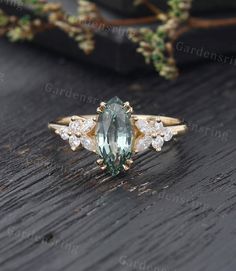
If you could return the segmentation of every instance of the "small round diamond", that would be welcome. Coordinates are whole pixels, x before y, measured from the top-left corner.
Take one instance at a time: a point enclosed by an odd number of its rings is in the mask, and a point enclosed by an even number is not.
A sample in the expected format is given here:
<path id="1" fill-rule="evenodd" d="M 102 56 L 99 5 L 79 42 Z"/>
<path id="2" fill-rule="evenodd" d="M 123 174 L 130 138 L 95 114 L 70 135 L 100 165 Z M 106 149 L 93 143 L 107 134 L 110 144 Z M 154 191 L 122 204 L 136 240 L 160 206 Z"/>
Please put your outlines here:
<path id="1" fill-rule="evenodd" d="M 156 138 L 152 140 L 152 144 L 153 148 L 157 150 L 157 151 L 161 150 L 162 146 L 163 146 L 164 142 L 163 138 L 161 136 L 157 136 Z"/>
<path id="2" fill-rule="evenodd" d="M 152 142 L 152 137 L 150 136 L 145 136 L 145 137 L 138 139 L 136 145 L 136 149 L 135 147 L 136 151 L 140 152 L 143 151 L 144 151 L 149 148 Z"/>
<path id="3" fill-rule="evenodd" d="M 166 128 L 164 131 L 164 140 L 166 141 L 170 141 L 172 139 L 173 135 L 172 131 L 170 130 L 172 129 Z"/>
<path id="4" fill-rule="evenodd" d="M 80 132 L 81 126 L 81 122 L 78 120 L 74 121 L 71 121 L 69 125 L 69 128 L 72 134 L 73 133 L 75 134 Z"/>
<path id="5" fill-rule="evenodd" d="M 69 138 L 69 131 L 68 127 L 66 127 L 61 129 L 60 128 L 59 133 L 60 135 L 63 140 L 68 140 Z"/>
<path id="6" fill-rule="evenodd" d="M 82 137 L 81 139 L 81 143 L 85 149 L 90 150 L 88 151 L 93 151 L 95 150 L 95 146 L 94 142 L 91 138 L 87 137 Z"/>
<path id="7" fill-rule="evenodd" d="M 69 143 L 72 149 L 77 149 L 75 148 L 79 147 L 80 143 L 81 143 L 79 138 L 74 135 L 73 135 L 69 137 Z"/>

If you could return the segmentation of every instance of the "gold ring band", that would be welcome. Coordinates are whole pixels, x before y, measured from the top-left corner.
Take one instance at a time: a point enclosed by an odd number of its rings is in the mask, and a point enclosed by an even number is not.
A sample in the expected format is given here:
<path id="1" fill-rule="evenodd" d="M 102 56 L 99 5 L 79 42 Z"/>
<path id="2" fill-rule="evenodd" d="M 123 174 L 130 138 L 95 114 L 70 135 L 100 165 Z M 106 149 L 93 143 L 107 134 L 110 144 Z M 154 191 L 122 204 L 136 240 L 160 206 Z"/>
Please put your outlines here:
<path id="1" fill-rule="evenodd" d="M 181 124 L 183 123 L 180 119 L 176 118 L 168 117 L 164 116 L 146 115 L 133 115 L 130 117 L 134 120 L 140 120 L 153 121 L 157 120 L 162 122 L 165 127 L 169 127 L 172 131 L 174 136 L 178 135 L 181 135 L 186 133 L 188 129 L 186 124 Z M 72 120 L 81 120 L 92 119 L 96 121 L 97 121 L 98 117 L 97 115 L 83 115 L 77 116 L 79 115 L 73 115 L 75 116 L 64 117 L 60 118 L 53 123 L 48 123 L 48 128 L 53 130 L 55 131 L 68 125 L 71 121 Z"/>

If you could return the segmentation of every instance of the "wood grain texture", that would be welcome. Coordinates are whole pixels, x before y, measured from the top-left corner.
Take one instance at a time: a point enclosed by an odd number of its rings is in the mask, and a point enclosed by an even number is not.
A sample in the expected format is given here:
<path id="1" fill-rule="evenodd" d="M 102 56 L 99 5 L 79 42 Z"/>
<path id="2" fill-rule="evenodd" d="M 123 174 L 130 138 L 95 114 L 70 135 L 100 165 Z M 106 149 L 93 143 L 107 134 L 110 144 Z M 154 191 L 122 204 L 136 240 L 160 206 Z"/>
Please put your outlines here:
<path id="1" fill-rule="evenodd" d="M 236 167 L 236 136 L 236 92 L 235 65 L 209 64 L 183 67 L 183 74 L 177 81 L 169 83 L 157 77 L 156 74 L 138 73 L 125 77 L 105 70 L 97 69 L 70 61 L 48 52 L 22 44 L 11 44 L 1 39 L 0 48 L 0 105 L 1 111 L 0 148 L 0 271 L 91 271 L 141 270 L 150 271 L 236 271 Z M 94 113 L 98 102 L 118 94 L 122 99 L 131 101 L 136 113 L 161 114 L 182 118 L 189 122 L 190 130 L 189 134 L 166 147 L 161 154 L 150 152 L 135 157 L 135 164 L 128 174 L 113 178 L 99 171 L 95 164 L 96 156 L 86 151 L 72 153 L 67 145 L 47 130 L 47 123 L 62 115 Z"/>

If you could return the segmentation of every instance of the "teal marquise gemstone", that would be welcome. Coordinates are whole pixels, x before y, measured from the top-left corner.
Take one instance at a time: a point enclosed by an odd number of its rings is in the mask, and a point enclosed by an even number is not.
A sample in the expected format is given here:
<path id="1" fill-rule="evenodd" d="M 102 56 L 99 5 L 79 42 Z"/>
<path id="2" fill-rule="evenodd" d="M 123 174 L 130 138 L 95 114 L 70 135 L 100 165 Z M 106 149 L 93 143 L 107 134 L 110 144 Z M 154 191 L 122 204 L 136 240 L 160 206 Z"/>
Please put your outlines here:
<path id="1" fill-rule="evenodd" d="M 106 108 L 103 112 L 99 114 L 97 126 L 96 131 L 97 151 L 98 153 L 104 161 L 104 163 L 107 167 L 107 170 L 114 176 L 119 174 L 123 169 L 123 165 L 127 162 L 125 161 L 131 157 L 132 149 L 133 131 L 130 118 L 130 114 L 127 113 L 123 107 L 123 103 L 118 97 L 114 97 L 106 104 Z"/>

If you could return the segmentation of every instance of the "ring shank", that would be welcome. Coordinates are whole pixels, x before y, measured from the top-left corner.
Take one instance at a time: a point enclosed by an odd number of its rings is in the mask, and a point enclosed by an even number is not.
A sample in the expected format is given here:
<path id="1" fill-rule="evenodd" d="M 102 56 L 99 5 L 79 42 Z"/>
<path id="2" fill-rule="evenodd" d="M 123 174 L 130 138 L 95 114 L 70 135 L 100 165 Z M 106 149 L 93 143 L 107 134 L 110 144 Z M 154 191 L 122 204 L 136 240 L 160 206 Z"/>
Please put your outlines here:
<path id="1" fill-rule="evenodd" d="M 164 116 L 152 115 L 133 115 L 130 117 L 134 120 L 138 120 L 157 121 L 161 121 L 164 125 L 166 127 L 170 128 L 173 133 L 173 134 L 177 135 L 184 134 L 187 130 L 188 129 L 186 124 L 184 124 L 184 122 L 177 118 L 168 117 Z M 72 116 L 60 118 L 56 121 L 53 123 L 49 123 L 48 127 L 53 130 L 57 130 L 64 127 L 65 125 L 68 126 L 72 119 L 75 120 L 79 120 L 79 119 L 83 120 L 88 119 L 92 119 L 97 120 L 98 116 L 99 115 L 81 115 L 79 116 Z"/>
<path id="2" fill-rule="evenodd" d="M 168 117 L 164 116 L 152 115 L 132 115 L 132 118 L 135 119 L 152 120 L 156 121 L 158 120 L 162 122 L 165 126 L 177 125 L 182 123 L 184 122 L 177 118 Z M 74 116 L 64 117 L 57 120 L 56 123 L 61 124 L 68 125 L 73 117 L 76 119 L 86 119 L 90 118 L 97 119 L 97 115 L 81 115 L 79 116 Z"/>

